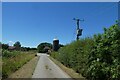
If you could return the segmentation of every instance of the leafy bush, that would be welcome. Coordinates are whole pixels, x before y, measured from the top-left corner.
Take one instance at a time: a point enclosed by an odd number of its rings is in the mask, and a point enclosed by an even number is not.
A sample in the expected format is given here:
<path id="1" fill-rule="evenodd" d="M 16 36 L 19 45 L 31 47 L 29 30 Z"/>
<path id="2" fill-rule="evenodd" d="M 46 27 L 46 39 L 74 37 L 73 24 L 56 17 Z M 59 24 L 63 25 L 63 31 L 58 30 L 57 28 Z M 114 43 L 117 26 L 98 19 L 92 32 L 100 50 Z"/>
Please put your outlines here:
<path id="1" fill-rule="evenodd" d="M 76 41 L 73 42 L 59 49 L 59 51 L 54 53 L 54 51 L 51 55 L 63 64 L 68 67 L 70 67 L 74 69 L 77 72 L 81 74 L 89 80 L 101 80 L 99 79 L 106 80 L 113 80 L 113 78 L 116 79 L 120 79 L 120 26 L 119 26 L 116 24 L 107 29 L 105 27 L 104 29 L 104 33 L 102 34 L 98 34 L 93 36 L 93 38 L 87 38 Z"/>
<path id="2" fill-rule="evenodd" d="M 87 78 L 92 79 L 100 79 L 100 78 L 105 80 L 107 79 L 111 80 L 110 79 L 116 78 L 120 79 L 120 72 L 119 74 L 120 70 L 120 27 L 118 25 L 114 25 L 109 28 L 108 29 L 104 28 L 104 34 L 95 35 L 94 38 L 95 43 L 94 47 L 93 47 L 91 52 L 89 56 L 88 66 L 87 77 Z"/>
<path id="3" fill-rule="evenodd" d="M 11 52 L 7 50 L 2 50 L 2 57 L 11 58 L 9 57 L 14 57 L 20 54 L 20 52 L 18 51 L 13 51 Z"/>
<path id="4" fill-rule="evenodd" d="M 93 39 L 91 38 L 87 38 L 80 40 L 72 42 L 72 43 L 65 46 L 59 49 L 59 51 L 54 53 L 54 52 L 50 55 L 52 56 L 62 63 L 63 64 L 68 67 L 72 68 L 77 72 L 84 74 L 85 73 L 85 69 L 84 69 L 86 66 L 86 62 L 88 58 L 88 55 L 92 47 L 93 43 Z"/>

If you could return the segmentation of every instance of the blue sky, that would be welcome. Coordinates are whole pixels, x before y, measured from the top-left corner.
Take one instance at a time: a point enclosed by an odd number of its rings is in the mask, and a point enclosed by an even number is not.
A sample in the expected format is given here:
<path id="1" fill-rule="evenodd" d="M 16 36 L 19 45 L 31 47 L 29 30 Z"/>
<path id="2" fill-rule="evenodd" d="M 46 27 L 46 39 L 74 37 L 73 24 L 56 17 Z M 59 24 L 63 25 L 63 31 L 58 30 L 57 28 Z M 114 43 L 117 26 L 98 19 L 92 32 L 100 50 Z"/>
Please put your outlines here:
<path id="1" fill-rule="evenodd" d="M 103 2 L 84 2 L 86 3 L 80 2 L 55 2 L 45 2 L 47 3 L 39 2 L 23 2 L 25 3 L 20 2 L 16 3 L 12 2 L 11 3 L 7 2 L 3 2 L 5 3 L 2 3 L 2 42 L 5 43 L 11 43 L 11 44 L 17 41 L 20 41 L 22 45 L 22 46 L 26 46 L 35 47 L 40 43 L 43 42 L 47 42 L 52 43 L 53 39 L 53 38 L 57 37 L 60 41 L 61 44 L 66 44 L 76 39 L 76 22 L 73 20 L 71 19 L 76 18 L 84 19 L 85 21 L 80 23 L 80 28 L 84 29 L 83 30 L 83 35 L 79 38 L 83 38 L 92 36 L 95 34 L 99 33 L 103 33 L 103 27 L 107 27 L 107 28 L 112 25 L 116 23 L 115 22 L 118 18 L 118 7 L 117 2 Z"/>

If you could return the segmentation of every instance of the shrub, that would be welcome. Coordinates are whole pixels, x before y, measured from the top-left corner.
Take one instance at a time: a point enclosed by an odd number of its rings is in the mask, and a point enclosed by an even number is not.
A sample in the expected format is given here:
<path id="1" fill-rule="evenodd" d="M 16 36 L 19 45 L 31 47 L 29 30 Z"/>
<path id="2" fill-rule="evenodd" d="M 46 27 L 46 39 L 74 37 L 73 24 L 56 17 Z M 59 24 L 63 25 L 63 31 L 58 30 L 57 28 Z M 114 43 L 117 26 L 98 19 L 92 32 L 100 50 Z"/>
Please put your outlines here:
<path id="1" fill-rule="evenodd" d="M 114 79 L 112 78 L 117 79 L 115 78 L 120 79 L 120 26 L 119 26 L 116 24 L 107 29 L 105 27 L 104 29 L 104 33 L 102 34 L 93 35 L 95 36 L 92 38 L 87 38 L 76 41 L 73 42 L 61 48 L 60 48 L 58 52 L 52 53 L 52 55 L 51 55 L 63 64 L 68 67 L 69 67 L 73 68 L 76 72 L 80 73 L 89 80 L 101 80 L 99 79 L 106 80 L 110 80 Z"/>
<path id="2" fill-rule="evenodd" d="M 95 35 L 94 37 L 95 43 L 94 47 L 93 47 L 91 52 L 89 56 L 88 66 L 87 77 L 89 79 L 105 79 L 103 80 L 110 79 L 108 80 L 115 78 L 116 78 L 120 79 L 120 72 L 119 74 L 120 70 L 120 27 L 118 25 L 114 25 L 109 28 L 108 29 L 104 28 L 104 34 Z"/>
<path id="3" fill-rule="evenodd" d="M 76 72 L 81 73 L 84 75 L 85 73 L 86 61 L 87 63 L 89 53 L 92 47 L 93 43 L 93 39 L 91 38 L 87 38 L 80 40 L 72 42 L 72 43 L 65 46 L 59 49 L 59 51 L 54 53 L 54 51 L 51 56 L 55 58 L 63 64 L 68 67 L 69 67 L 73 68 Z"/>

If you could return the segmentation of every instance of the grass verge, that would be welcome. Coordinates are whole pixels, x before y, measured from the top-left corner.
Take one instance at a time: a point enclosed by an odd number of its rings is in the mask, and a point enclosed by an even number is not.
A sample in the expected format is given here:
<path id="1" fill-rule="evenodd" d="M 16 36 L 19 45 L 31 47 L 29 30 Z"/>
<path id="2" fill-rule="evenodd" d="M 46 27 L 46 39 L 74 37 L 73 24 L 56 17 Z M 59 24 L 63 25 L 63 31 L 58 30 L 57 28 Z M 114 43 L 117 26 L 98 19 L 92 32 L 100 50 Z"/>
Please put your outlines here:
<path id="1" fill-rule="evenodd" d="M 2 79 L 2 56 L 0 56 L 0 80 Z"/>
<path id="2" fill-rule="evenodd" d="M 3 63 L 2 64 L 2 77 L 3 79 L 8 78 L 9 74 L 10 75 L 20 68 L 29 61 L 35 57 L 35 54 L 30 52 L 31 53 L 19 52 L 18 53 L 18 54 L 16 53 L 18 52 L 14 53 L 18 55 L 14 56 L 10 57 L 4 57 L 3 55 L 2 59 Z M 13 53 L 15 52 L 11 52 L 11 54 Z"/>
<path id="3" fill-rule="evenodd" d="M 9 76 L 9 78 L 32 78 L 32 76 L 34 72 L 36 66 L 39 59 L 39 56 L 37 56 L 31 60 L 24 65 L 19 69 Z"/>
<path id="4" fill-rule="evenodd" d="M 53 58 L 50 56 L 48 57 L 57 65 L 64 71 L 72 78 L 75 80 L 85 80 L 84 76 L 83 78 L 82 76 L 83 75 L 81 75 L 78 73 L 77 73 L 72 69 L 65 66 L 58 61 Z"/>

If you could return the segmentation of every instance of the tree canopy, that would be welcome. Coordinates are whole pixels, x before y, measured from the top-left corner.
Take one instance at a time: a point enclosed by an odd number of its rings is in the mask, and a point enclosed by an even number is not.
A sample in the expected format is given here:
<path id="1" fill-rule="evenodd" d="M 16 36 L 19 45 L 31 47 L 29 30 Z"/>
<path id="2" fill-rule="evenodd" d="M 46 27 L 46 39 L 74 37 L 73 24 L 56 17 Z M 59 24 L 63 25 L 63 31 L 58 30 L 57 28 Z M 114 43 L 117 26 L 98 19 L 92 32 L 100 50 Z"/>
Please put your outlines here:
<path id="1" fill-rule="evenodd" d="M 37 46 L 38 52 L 43 53 L 47 52 L 46 51 L 46 50 L 43 49 L 46 47 L 50 47 L 48 48 L 52 49 L 52 44 L 51 43 L 43 42 L 45 43 L 41 43 Z"/>
<path id="2" fill-rule="evenodd" d="M 2 49 L 8 49 L 9 45 L 7 44 L 0 44 L 2 45 Z"/>
<path id="3" fill-rule="evenodd" d="M 16 50 L 20 50 L 21 46 L 21 44 L 18 40 L 17 43 L 16 41 L 14 45 L 16 49 Z"/>

